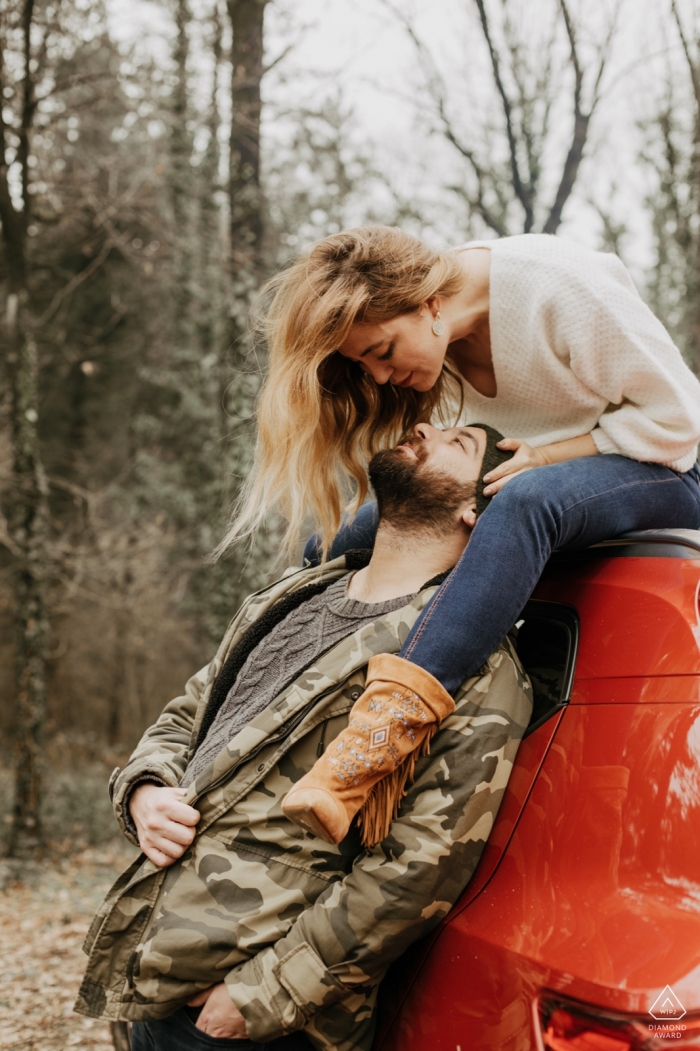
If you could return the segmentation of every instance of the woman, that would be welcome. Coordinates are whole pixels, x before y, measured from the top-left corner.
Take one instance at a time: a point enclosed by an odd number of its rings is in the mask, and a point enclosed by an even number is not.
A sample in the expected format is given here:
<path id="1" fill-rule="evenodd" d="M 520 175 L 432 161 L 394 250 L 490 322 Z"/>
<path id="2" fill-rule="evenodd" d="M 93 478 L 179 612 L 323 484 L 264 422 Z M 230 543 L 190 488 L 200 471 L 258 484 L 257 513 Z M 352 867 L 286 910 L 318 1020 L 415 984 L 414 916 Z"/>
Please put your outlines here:
<path id="1" fill-rule="evenodd" d="M 270 284 L 271 303 L 265 321 L 270 366 L 259 403 L 257 460 L 245 501 L 221 548 L 255 527 L 275 504 L 287 515 L 292 543 L 309 510 L 321 530 L 320 550 L 332 556 L 372 541 L 373 509 L 366 506 L 330 545 L 353 481 L 357 508 L 367 493 L 366 462 L 377 449 L 393 444 L 420 420 L 479 420 L 510 436 L 501 444 L 516 454 L 489 475 L 485 495 L 497 494 L 476 526 L 466 552 L 408 637 L 400 656 L 431 673 L 449 692 L 481 666 L 520 614 L 552 550 L 565 545 L 586 546 L 627 530 L 657 527 L 700 527 L 700 477 L 696 463 L 700 426 L 700 386 L 659 321 L 643 303 L 620 259 L 541 234 L 472 243 L 451 252 L 437 252 L 398 230 L 375 225 L 326 237 Z"/>

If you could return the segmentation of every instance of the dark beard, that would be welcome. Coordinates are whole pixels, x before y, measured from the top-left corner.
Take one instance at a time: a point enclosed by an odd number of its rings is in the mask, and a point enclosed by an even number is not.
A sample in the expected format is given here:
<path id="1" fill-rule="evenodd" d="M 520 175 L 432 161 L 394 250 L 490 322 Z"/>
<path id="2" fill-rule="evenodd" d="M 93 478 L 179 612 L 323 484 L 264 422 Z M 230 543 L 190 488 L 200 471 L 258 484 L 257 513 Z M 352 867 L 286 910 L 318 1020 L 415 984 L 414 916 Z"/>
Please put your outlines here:
<path id="1" fill-rule="evenodd" d="M 398 449 L 383 450 L 373 456 L 369 465 L 369 477 L 377 499 L 380 522 L 391 526 L 398 531 L 447 536 L 454 530 L 458 513 L 465 502 L 477 494 L 477 482 L 458 482 L 443 473 L 425 467 L 426 451 L 424 444 L 410 442 L 417 459 Z"/>

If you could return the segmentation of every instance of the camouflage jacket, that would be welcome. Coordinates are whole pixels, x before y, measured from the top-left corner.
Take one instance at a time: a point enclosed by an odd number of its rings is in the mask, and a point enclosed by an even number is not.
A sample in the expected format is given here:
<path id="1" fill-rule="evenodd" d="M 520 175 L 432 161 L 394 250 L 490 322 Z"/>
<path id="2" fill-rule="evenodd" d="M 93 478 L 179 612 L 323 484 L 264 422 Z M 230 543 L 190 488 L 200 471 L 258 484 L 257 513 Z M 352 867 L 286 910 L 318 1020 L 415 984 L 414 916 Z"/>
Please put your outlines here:
<path id="1" fill-rule="evenodd" d="M 162 870 L 141 855 L 113 886 L 92 925 L 84 947 L 90 958 L 75 1010 L 98 1018 L 139 1020 L 166 1017 L 202 989 L 224 980 L 253 1040 L 265 1042 L 302 1027 L 315 1048 L 340 1051 L 371 1048 L 377 987 L 390 963 L 445 916 L 472 875 L 493 824 L 531 709 L 531 691 L 507 639 L 480 671 L 460 688 L 454 709 L 432 741 L 431 754 L 417 763 L 416 778 L 385 841 L 364 851 L 354 828 L 340 845 L 332 846 L 286 820 L 280 805 L 290 786 L 312 766 L 323 747 L 347 725 L 349 709 L 363 690 L 366 665 L 373 654 L 399 651 L 410 629 L 435 589 L 426 587 L 407 605 L 361 628 L 329 650 L 232 739 L 190 787 L 185 799 L 202 813 L 193 844 L 178 862 Z M 334 579 L 346 572 L 344 556 L 322 567 L 297 571 L 248 599 L 232 622 L 210 667 L 195 675 L 144 736 L 112 787 L 116 816 L 127 836 L 121 807 L 131 784 L 149 770 L 174 787 L 181 780 L 215 679 L 237 639 L 252 622 L 288 591 L 320 578 Z"/>

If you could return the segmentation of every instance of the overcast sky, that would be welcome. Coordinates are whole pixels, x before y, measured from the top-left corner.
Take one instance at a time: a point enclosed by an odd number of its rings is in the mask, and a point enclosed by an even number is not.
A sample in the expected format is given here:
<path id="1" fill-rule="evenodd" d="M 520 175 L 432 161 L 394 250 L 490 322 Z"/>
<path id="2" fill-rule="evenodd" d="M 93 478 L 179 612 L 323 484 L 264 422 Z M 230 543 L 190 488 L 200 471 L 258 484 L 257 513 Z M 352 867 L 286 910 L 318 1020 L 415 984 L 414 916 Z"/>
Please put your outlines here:
<path id="1" fill-rule="evenodd" d="M 434 236 L 449 239 L 451 218 L 440 198 L 447 168 L 457 163 L 453 151 L 427 133 L 427 104 L 413 48 L 401 25 L 382 0 L 275 0 L 267 10 L 266 39 L 270 59 L 294 41 L 292 51 L 266 79 L 265 92 L 269 102 L 314 100 L 322 92 L 337 90 L 354 113 L 355 135 L 376 152 L 379 160 L 406 191 L 432 195 L 438 226 Z M 653 107 L 670 61 L 683 75 L 683 60 L 671 20 L 669 0 L 624 0 L 620 28 L 608 73 L 606 94 L 591 132 L 591 159 L 584 165 L 576 199 L 567 210 L 561 233 L 596 247 L 600 240 L 600 221 L 585 199 L 594 199 L 627 224 L 626 260 L 640 277 L 650 258 L 649 238 L 639 203 L 650 187 L 649 174 L 638 161 L 638 123 Z M 466 133 L 484 84 L 490 89 L 487 61 L 470 0 L 393 0 L 402 12 L 411 13 L 456 98 L 456 116 Z M 165 6 L 147 0 L 108 0 L 113 32 L 124 43 L 137 43 L 167 63 L 173 26 Z M 583 51 L 599 36 L 602 19 L 614 0 L 580 0 Z M 523 10 L 528 30 L 536 33 L 552 13 L 555 0 L 511 0 L 511 7 Z M 562 152 L 569 129 L 568 107 L 554 116 Z M 684 7 L 689 27 L 693 0 L 685 0 Z M 268 136 L 277 130 L 268 123 Z"/>

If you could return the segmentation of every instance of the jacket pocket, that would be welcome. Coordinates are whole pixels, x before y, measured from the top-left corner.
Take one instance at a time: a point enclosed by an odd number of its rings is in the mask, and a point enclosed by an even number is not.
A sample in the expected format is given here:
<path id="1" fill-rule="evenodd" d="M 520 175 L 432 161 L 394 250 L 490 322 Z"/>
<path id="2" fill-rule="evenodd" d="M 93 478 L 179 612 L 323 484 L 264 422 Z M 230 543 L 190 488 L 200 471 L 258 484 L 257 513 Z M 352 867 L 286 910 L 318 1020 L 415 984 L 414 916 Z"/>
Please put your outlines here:
<path id="1" fill-rule="evenodd" d="M 329 997 L 333 1000 L 338 999 L 338 992 L 342 987 L 328 971 L 320 957 L 307 942 L 302 942 L 283 957 L 276 969 L 277 978 L 306 1018 L 317 1011 Z"/>

